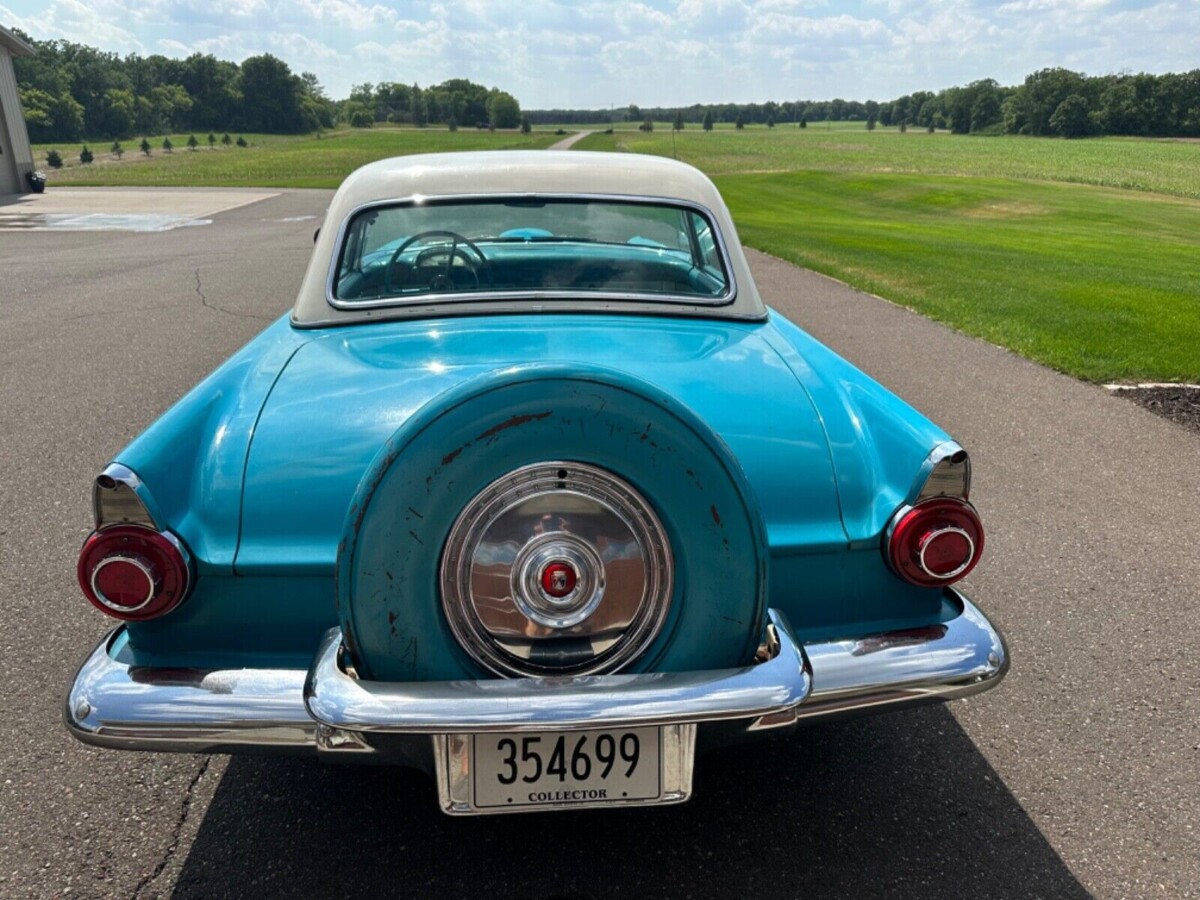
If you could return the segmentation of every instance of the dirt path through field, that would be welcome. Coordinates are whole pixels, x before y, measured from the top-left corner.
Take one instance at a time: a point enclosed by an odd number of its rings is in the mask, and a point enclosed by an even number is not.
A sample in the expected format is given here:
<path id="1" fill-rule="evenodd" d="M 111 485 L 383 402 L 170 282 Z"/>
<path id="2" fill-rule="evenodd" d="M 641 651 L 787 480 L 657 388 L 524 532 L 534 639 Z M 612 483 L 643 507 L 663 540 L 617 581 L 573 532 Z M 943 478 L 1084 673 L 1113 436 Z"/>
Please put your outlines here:
<path id="1" fill-rule="evenodd" d="M 546 149 L 555 150 L 570 150 L 576 143 L 596 132 L 593 130 L 588 130 L 575 133 L 552 145 Z"/>

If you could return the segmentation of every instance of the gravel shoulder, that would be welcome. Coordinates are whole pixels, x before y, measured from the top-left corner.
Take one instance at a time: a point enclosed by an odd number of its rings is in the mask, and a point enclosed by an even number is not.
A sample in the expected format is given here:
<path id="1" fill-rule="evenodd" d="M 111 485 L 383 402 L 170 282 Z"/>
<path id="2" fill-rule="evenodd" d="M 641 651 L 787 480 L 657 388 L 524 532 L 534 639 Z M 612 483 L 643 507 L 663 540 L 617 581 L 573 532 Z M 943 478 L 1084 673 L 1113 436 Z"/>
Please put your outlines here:
<path id="1" fill-rule="evenodd" d="M 1181 385 L 1171 386 L 1137 387 L 1123 388 L 1114 392 L 1118 396 L 1135 403 L 1143 408 L 1176 424 L 1196 434 L 1200 434 L 1200 387 Z"/>

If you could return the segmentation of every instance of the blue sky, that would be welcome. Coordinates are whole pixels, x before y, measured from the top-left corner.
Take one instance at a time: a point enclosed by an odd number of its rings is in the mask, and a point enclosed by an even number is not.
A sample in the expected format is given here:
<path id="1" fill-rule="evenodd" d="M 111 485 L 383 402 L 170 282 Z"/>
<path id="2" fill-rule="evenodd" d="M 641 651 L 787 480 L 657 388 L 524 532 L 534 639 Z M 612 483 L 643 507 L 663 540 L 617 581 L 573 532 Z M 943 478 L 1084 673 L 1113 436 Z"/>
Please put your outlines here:
<path id="1" fill-rule="evenodd" d="M 817 0 L 436 0 L 385 3 L 366 0 L 107 0 L 0 0 L 0 24 L 19 27 L 39 39 L 64 38 L 121 53 L 187 55 L 198 50 L 236 61 L 266 51 L 285 59 L 296 71 L 314 71 L 333 98 L 344 97 L 353 83 L 387 81 L 428 84 L 459 76 L 512 91 L 526 108 L 684 105 L 694 102 L 740 102 L 793 99 L 889 99 L 919 89 L 936 89 L 990 76 L 1008 85 L 1041 67 L 1064 66 L 1089 73 L 1186 71 L 1200 66 L 1200 0 L 1129 2 L 1122 0 L 1011 0 L 1003 3 L 887 0 L 836 3 Z"/>

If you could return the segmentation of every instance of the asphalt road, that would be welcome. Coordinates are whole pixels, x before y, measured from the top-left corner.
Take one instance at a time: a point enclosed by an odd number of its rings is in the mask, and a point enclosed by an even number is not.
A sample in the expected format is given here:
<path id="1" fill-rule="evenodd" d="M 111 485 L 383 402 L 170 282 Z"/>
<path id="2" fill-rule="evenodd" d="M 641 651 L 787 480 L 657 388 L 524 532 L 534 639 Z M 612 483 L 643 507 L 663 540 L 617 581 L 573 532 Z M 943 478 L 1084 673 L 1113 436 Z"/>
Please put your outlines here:
<path id="1" fill-rule="evenodd" d="M 303 760 L 142 755 L 89 750 L 70 739 L 61 726 L 60 699 L 76 665 L 108 626 L 73 586 L 74 557 L 90 526 L 89 481 L 107 459 L 196 381 L 290 304 L 311 247 L 311 234 L 330 194 L 296 191 L 217 215 L 212 224 L 160 233 L 0 233 L 0 854 L 0 896 L 333 896 L 670 897 L 874 895 L 932 897 L 1200 896 L 1200 440 L 1132 404 L 833 282 L 754 253 L 751 262 L 767 300 L 943 424 L 973 452 L 976 500 L 988 528 L 988 551 L 966 588 L 1007 631 L 1015 666 L 999 690 L 957 704 L 804 729 L 789 741 L 721 752 L 698 761 L 695 800 L 678 808 L 469 820 L 450 820 L 435 810 L 433 782 L 404 770 L 329 767 Z"/>

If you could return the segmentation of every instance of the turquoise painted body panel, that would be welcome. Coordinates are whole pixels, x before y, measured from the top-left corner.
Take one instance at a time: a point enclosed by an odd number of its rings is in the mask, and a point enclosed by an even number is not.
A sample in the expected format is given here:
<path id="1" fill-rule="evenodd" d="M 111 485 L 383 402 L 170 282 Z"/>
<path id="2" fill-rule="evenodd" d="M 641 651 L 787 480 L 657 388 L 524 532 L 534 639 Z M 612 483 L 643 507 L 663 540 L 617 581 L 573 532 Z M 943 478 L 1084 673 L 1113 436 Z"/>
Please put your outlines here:
<path id="1" fill-rule="evenodd" d="M 398 321 L 306 330 L 278 321 L 169 411 L 116 458 L 143 476 L 164 519 L 196 556 L 199 579 L 193 597 L 163 619 L 129 625 L 130 646 L 143 664 L 217 666 L 289 660 L 306 665 L 323 631 L 339 623 L 334 572 L 357 493 L 386 446 L 406 425 L 481 385 L 535 368 L 602 373 L 606 385 L 675 409 L 728 452 L 748 488 L 753 515 L 761 521 L 767 604 L 784 610 L 802 639 L 934 621 L 943 613 L 939 591 L 908 586 L 890 573 L 880 553 L 880 534 L 895 509 L 916 492 L 929 451 L 948 436 L 913 409 L 776 313 L 760 324 L 708 319 L 530 314 Z M 413 678 L 478 677 L 461 655 L 450 649 L 434 665 L 414 667 Z M 678 659 L 700 667 L 707 651 L 698 644 L 671 649 Z M 743 623 L 730 629 L 744 649 L 749 631 Z M 452 643 L 444 626 L 434 642 L 445 649 Z M 438 627 L 429 616 L 413 627 Z"/>
<path id="2" fill-rule="evenodd" d="M 284 317 L 269 326 L 175 404 L 116 457 L 138 473 L 152 498 L 156 512 L 189 547 L 201 573 L 231 571 L 237 546 L 246 458 L 254 426 L 268 394 L 294 352 L 313 336 L 292 328 Z"/>

